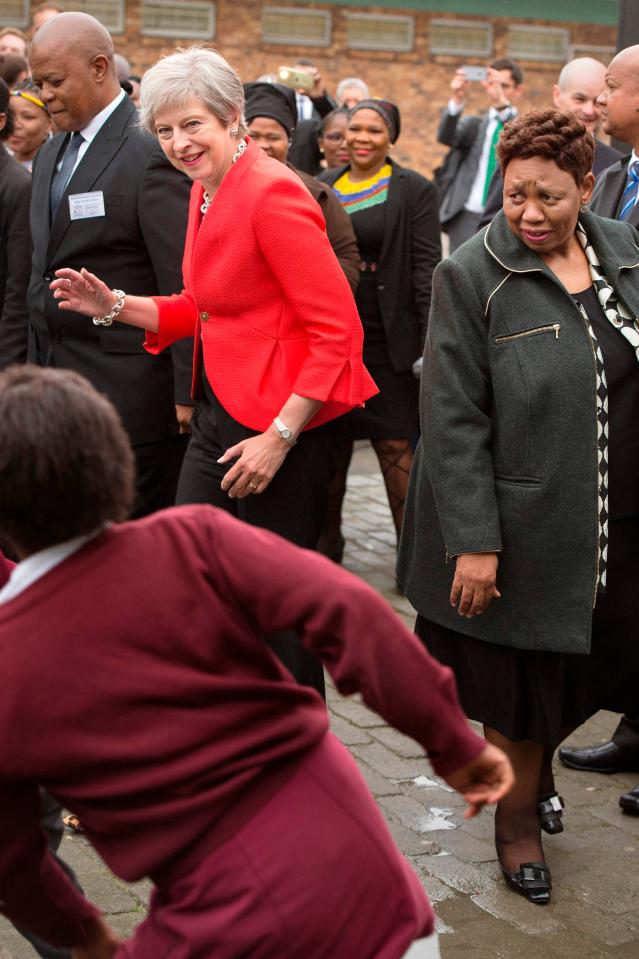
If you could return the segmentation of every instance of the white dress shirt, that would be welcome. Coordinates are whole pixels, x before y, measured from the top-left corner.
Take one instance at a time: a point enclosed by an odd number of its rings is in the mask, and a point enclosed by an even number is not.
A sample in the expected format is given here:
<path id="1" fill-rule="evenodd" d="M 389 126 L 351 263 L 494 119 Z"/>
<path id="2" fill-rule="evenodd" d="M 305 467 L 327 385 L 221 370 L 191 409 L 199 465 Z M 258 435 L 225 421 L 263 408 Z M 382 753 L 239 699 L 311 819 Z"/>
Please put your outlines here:
<path id="1" fill-rule="evenodd" d="M 78 151 L 76 162 L 70 174 L 69 179 L 70 180 L 77 167 L 94 139 L 104 124 L 127 95 L 124 90 L 120 90 L 119 94 L 82 129 L 79 131 L 82 135 L 84 140 Z M 60 170 L 63 160 L 64 153 L 57 164 L 56 170 Z"/>
<path id="2" fill-rule="evenodd" d="M 12 569 L 9 579 L 0 591 L 0 605 L 16 597 L 51 570 L 77 551 L 105 527 L 101 527 L 87 535 L 82 535 L 36 552 L 20 562 Z"/>
<path id="3" fill-rule="evenodd" d="M 312 119 L 314 106 L 310 98 L 304 94 L 301 94 L 296 91 L 296 101 L 298 116 L 298 120 L 303 120 Z"/>

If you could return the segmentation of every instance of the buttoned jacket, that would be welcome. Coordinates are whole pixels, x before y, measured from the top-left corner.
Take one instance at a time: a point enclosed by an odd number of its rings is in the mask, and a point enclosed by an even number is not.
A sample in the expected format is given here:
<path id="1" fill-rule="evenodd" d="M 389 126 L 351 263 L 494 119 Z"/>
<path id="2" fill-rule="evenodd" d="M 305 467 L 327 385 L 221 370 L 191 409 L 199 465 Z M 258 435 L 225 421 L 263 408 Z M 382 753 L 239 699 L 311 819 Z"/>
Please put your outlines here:
<path id="1" fill-rule="evenodd" d="M 133 295 L 169 294 L 181 288 L 181 266 L 188 209 L 190 182 L 169 164 L 155 138 L 139 129 L 137 112 L 131 100 L 125 97 L 99 130 L 72 174 L 53 222 L 49 212 L 51 182 L 66 143 L 65 134 L 56 134 L 41 147 L 34 164 L 31 209 L 33 257 L 28 299 L 31 329 L 29 356 L 31 362 L 76 370 L 113 401 L 134 444 L 150 443 L 178 433 L 174 402 L 184 398 L 182 391 L 175 391 L 175 358 L 169 352 L 154 362 L 144 350 L 142 332 L 118 321 L 109 327 L 93 325 L 91 319 L 69 311 L 60 311 L 49 286 L 59 267 L 86 268 L 100 277 L 107 285 Z M 84 193 L 101 193 L 105 215 L 71 220 L 69 196 Z M 189 374 L 187 357 L 187 396 Z"/>
<path id="2" fill-rule="evenodd" d="M 442 263 L 436 271 L 421 390 L 422 435 L 411 476 L 399 561 L 399 576 L 413 605 L 425 616 L 452 629 L 490 642 L 529 649 L 587 654 L 590 644 L 592 614 L 598 570 L 598 472 L 596 366 L 587 324 L 567 290 L 545 264 L 512 233 L 502 211 L 493 222 Z M 637 233 L 629 224 L 604 219 L 586 211 L 579 216 L 607 277 L 628 308 L 639 317 L 639 250 Z M 448 601 L 455 565 L 449 558 L 462 553 L 499 551 L 497 585 L 502 594 L 481 617 L 460 618 Z"/>
<path id="3" fill-rule="evenodd" d="M 247 150 L 225 175 L 206 214 L 202 215 L 203 187 L 198 181 L 193 185 L 183 265 L 184 292 L 174 297 L 154 297 L 159 309 L 159 332 L 146 335 L 147 350 L 157 353 L 183 337 L 195 335 L 193 394 L 199 396 L 202 362 L 212 389 L 227 412 L 242 425 L 261 432 L 267 429 L 292 392 L 322 402 L 322 407 L 307 428 L 322 424 L 362 403 L 378 391 L 362 362 L 363 331 L 351 290 L 328 240 L 323 213 L 296 173 L 266 154 L 249 139 Z"/>

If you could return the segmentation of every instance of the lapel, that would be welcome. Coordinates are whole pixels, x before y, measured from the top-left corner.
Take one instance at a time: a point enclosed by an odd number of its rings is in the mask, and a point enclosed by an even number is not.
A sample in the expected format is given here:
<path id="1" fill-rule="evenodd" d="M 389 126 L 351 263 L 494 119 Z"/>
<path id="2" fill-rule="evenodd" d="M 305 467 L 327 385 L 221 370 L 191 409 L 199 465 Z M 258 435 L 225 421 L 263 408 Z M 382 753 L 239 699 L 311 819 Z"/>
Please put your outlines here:
<path id="1" fill-rule="evenodd" d="M 392 171 L 386 205 L 384 228 L 384 237 L 378 265 L 378 269 L 382 268 L 389 252 L 390 248 L 398 244 L 397 233 L 398 221 L 405 207 L 407 185 L 406 171 L 400 166 L 390 160 Z"/>
<path id="2" fill-rule="evenodd" d="M 256 161 L 264 159 L 263 152 L 254 142 L 247 138 L 248 147 L 238 162 L 232 165 L 221 182 L 206 215 L 202 217 L 198 228 L 193 230 L 192 243 L 188 265 L 189 271 L 193 272 L 196 258 L 202 250 L 208 259 L 218 242 L 222 242 L 229 227 L 229 220 L 234 221 L 237 215 L 237 196 L 250 195 L 251 187 L 242 183 Z M 195 216 L 198 224 L 199 213 L 197 208 L 203 203 L 204 187 L 196 180 L 191 197 L 190 215 Z"/>
<path id="3" fill-rule="evenodd" d="M 592 210 L 601 216 L 616 219 L 621 197 L 626 184 L 629 156 L 625 156 L 602 173 L 597 179 L 595 189 L 591 203 Z"/>
<path id="4" fill-rule="evenodd" d="M 618 222 L 582 209 L 579 218 L 596 253 L 606 277 L 629 309 L 639 316 L 639 286 L 636 279 L 639 274 L 639 250 L 630 231 Z M 536 253 L 528 248 L 509 228 L 503 210 L 497 214 L 484 232 L 484 244 L 487 250 L 502 267 L 515 273 L 539 272 L 545 275 L 569 295 L 556 276 Z"/>
<path id="5" fill-rule="evenodd" d="M 50 232 L 47 254 L 47 259 L 51 258 L 54 252 L 60 244 L 70 224 L 68 195 L 89 192 L 104 170 L 121 148 L 127 138 L 127 127 L 135 108 L 130 99 L 126 96 L 100 129 L 86 151 L 68 183 Z M 56 158 L 56 154 L 47 179 L 47 207 L 49 202 L 49 192 Z"/>
<path id="6" fill-rule="evenodd" d="M 56 135 L 43 146 L 37 155 L 33 172 L 32 183 L 31 217 L 30 216 L 31 230 L 35 249 L 41 256 L 46 248 L 50 234 L 50 189 L 54 171 L 67 140 L 67 134 L 60 133 Z"/>

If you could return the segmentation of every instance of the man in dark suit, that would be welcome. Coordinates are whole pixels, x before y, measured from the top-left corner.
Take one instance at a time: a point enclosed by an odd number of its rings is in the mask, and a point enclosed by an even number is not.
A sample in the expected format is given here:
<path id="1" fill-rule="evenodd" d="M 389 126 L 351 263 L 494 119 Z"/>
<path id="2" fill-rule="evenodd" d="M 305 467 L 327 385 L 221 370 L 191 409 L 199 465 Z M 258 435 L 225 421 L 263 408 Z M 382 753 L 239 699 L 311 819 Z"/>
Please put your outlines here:
<path id="1" fill-rule="evenodd" d="M 622 157 L 598 177 L 590 205 L 591 210 L 605 217 L 625 220 L 639 228 L 639 206 L 637 202 L 639 181 L 639 44 L 621 51 L 611 62 L 605 74 L 605 89 L 598 100 L 603 112 L 605 132 L 633 147 L 632 152 Z M 596 772 L 639 771 L 639 696 L 633 716 L 624 716 L 608 743 L 582 748 L 561 748 L 558 753 L 563 763 L 571 768 Z M 620 797 L 620 806 L 627 812 L 639 815 L 639 786 Z M 628 642 L 633 642 L 635 638 L 628 636 Z"/>
<path id="2" fill-rule="evenodd" d="M 143 334 L 123 324 L 97 325 L 77 314 L 61 313 L 49 288 L 58 267 L 83 267 L 99 273 L 110 286 L 134 294 L 169 294 L 182 289 L 181 264 L 188 211 L 189 182 L 170 166 L 154 138 L 138 129 L 135 106 L 120 88 L 113 60 L 113 46 L 110 36 L 97 20 L 82 13 L 63 13 L 46 22 L 34 37 L 30 62 L 57 134 L 42 147 L 34 165 L 31 213 L 31 228 L 34 250 L 29 295 L 30 328 L 29 359 L 39 364 L 70 368 L 82 374 L 113 401 L 130 436 L 135 451 L 138 476 L 136 516 L 173 504 L 184 439 L 178 435 L 175 401 L 188 402 L 189 344 L 155 358 L 143 350 Z"/>
<path id="3" fill-rule="evenodd" d="M 597 99 L 604 89 L 606 68 L 600 61 L 585 56 L 568 62 L 562 69 L 559 75 L 557 84 L 553 85 L 553 102 L 557 110 L 575 115 L 595 137 L 595 147 L 592 171 L 596 177 L 621 158 L 622 154 L 597 138 L 602 124 L 602 108 Z M 490 185 L 483 214 L 479 224 L 480 228 L 490 222 L 502 207 L 503 197 L 503 179 L 497 167 Z"/>
<path id="4" fill-rule="evenodd" d="M 457 70 L 451 84 L 452 97 L 442 114 L 437 136 L 439 142 L 452 148 L 446 163 L 450 173 L 440 207 L 440 218 L 443 230 L 448 234 L 451 253 L 476 232 L 485 206 L 489 188 L 496 165 L 495 147 L 503 125 L 518 114 L 514 104 L 521 96 L 523 80 L 521 68 L 512 60 L 498 59 L 491 64 L 483 85 L 490 103 L 489 112 L 482 116 L 461 117 L 470 83 L 463 67 Z"/>
<path id="5" fill-rule="evenodd" d="M 27 347 L 27 292 L 31 246 L 29 227 L 29 208 L 31 188 L 30 174 L 4 149 L 3 142 L 11 133 L 12 125 L 9 109 L 9 90 L 0 79 L 0 370 L 14 362 L 25 362 Z"/>

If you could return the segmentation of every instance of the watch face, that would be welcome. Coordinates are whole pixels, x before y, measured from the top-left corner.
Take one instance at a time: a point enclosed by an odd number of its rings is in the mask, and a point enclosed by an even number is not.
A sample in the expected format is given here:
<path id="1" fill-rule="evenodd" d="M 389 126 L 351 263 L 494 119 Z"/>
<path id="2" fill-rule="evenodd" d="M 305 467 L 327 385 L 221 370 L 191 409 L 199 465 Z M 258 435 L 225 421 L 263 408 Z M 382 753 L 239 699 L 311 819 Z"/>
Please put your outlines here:
<path id="1" fill-rule="evenodd" d="M 292 439 L 293 435 L 292 431 L 289 429 L 284 429 L 281 431 L 281 435 L 285 440 L 289 441 Z"/>

